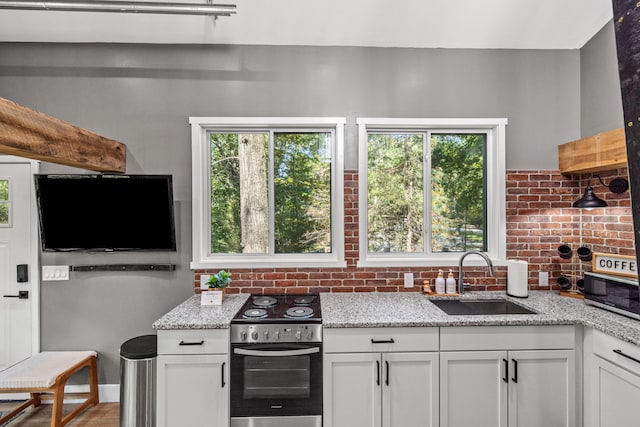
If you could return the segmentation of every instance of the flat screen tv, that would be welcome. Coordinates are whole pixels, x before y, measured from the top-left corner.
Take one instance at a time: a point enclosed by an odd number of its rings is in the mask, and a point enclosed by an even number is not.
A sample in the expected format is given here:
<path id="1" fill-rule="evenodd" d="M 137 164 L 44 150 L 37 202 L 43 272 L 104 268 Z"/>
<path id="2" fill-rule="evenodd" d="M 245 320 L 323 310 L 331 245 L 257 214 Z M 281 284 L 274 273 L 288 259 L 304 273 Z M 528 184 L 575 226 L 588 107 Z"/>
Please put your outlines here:
<path id="1" fill-rule="evenodd" d="M 39 218 L 41 242 L 43 251 L 86 251 L 90 252 L 133 251 L 176 251 L 172 182 L 172 175 L 66 175 L 40 174 L 35 176 L 35 187 Z"/>

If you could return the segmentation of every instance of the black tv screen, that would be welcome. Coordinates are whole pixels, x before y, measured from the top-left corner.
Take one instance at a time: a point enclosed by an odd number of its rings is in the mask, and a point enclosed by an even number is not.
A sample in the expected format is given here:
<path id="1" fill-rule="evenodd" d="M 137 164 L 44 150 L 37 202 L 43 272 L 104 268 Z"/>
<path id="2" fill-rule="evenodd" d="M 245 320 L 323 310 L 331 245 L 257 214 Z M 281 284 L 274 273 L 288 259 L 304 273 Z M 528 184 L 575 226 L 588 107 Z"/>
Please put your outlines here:
<path id="1" fill-rule="evenodd" d="M 35 176 L 36 197 L 38 208 L 42 249 L 46 251 L 176 251 L 172 182 L 171 175 L 65 175 L 41 174 Z"/>

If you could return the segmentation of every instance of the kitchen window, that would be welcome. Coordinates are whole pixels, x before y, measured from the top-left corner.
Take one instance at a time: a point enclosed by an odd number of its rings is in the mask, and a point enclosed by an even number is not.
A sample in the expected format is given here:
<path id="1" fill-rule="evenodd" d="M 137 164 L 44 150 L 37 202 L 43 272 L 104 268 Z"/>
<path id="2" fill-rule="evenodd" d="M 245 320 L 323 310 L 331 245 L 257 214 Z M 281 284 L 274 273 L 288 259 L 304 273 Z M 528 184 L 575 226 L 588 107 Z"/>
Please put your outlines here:
<path id="1" fill-rule="evenodd" d="M 196 118 L 189 119 L 192 127 L 193 209 L 193 260 L 190 268 L 229 267 L 344 267 L 343 208 L 343 138 L 344 118 Z"/>
<path id="2" fill-rule="evenodd" d="M 505 210 L 505 135 L 506 119 L 403 119 L 359 118 L 357 122 L 359 131 L 359 210 L 360 258 L 357 266 L 393 266 L 456 265 L 462 252 L 476 250 L 487 253 L 493 260 L 504 260 L 506 243 Z"/>

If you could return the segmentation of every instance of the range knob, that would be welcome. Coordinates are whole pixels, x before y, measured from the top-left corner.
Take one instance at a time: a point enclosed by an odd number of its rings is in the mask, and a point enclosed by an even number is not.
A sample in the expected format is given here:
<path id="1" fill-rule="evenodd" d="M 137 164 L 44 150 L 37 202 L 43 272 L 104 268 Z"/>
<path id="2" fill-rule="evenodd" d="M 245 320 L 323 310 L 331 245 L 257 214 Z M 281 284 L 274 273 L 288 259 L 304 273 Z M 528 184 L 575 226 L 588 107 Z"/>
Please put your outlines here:
<path id="1" fill-rule="evenodd" d="M 247 335 L 248 337 L 247 331 L 244 330 L 240 332 L 240 336 L 242 341 L 246 341 L 247 339 Z"/>
<path id="2" fill-rule="evenodd" d="M 280 336 L 280 331 L 278 330 L 277 329 L 274 333 L 274 340 L 279 340 Z"/>
<path id="3" fill-rule="evenodd" d="M 251 337 L 254 341 L 258 339 L 258 333 L 256 331 L 252 331 L 251 333 Z"/>
<path id="4" fill-rule="evenodd" d="M 269 331 L 267 330 L 266 329 L 263 333 L 264 340 L 267 341 L 269 337 Z"/>
<path id="5" fill-rule="evenodd" d="M 297 330 L 295 336 L 296 334 L 296 339 L 299 340 L 301 339 L 302 335 L 301 331 L 299 330 Z"/>
<path id="6" fill-rule="evenodd" d="M 310 340 L 311 340 L 313 335 L 313 331 L 314 330 L 311 329 L 307 330 L 307 339 Z"/>

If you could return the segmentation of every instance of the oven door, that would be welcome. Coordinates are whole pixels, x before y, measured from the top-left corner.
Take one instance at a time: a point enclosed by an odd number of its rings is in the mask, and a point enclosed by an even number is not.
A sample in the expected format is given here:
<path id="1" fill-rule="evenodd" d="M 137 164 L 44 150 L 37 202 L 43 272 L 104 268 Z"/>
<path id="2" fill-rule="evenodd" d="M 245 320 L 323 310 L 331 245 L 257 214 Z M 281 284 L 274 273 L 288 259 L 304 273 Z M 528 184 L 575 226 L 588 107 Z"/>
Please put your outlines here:
<path id="1" fill-rule="evenodd" d="M 279 343 L 277 344 L 232 344 L 230 366 L 231 376 L 230 387 L 231 417 L 272 417 L 295 416 L 322 416 L 322 343 L 290 344 Z"/>

